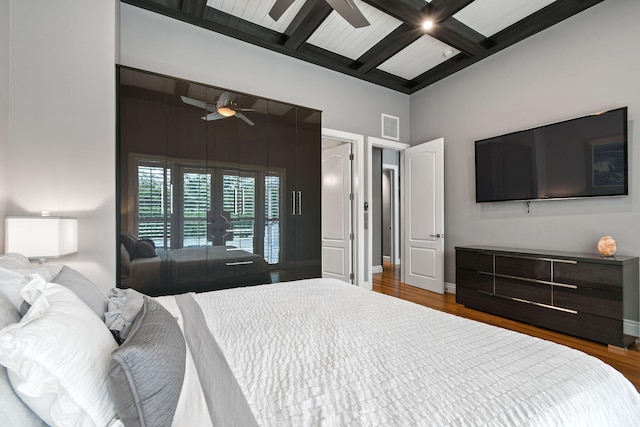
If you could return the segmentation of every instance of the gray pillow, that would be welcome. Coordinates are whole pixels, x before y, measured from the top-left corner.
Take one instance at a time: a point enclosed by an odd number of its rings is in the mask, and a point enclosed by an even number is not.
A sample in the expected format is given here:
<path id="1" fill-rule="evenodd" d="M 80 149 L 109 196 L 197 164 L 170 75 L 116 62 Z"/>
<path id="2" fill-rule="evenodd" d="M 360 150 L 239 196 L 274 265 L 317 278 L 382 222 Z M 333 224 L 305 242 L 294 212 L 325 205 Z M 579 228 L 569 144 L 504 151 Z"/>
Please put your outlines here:
<path id="1" fill-rule="evenodd" d="M 137 250 L 138 258 L 148 258 L 157 256 L 155 247 L 152 240 L 146 239 L 142 239 L 138 241 L 136 248 Z"/>
<path id="2" fill-rule="evenodd" d="M 0 366 L 0 424 L 10 426 L 44 426 L 46 425 L 15 393 L 7 375 L 7 370 L 4 366 Z M 21 317 L 13 304 L 5 297 L 0 294 L 0 329 L 13 323 L 19 322 Z"/>
<path id="3" fill-rule="evenodd" d="M 124 246 L 129 255 L 130 260 L 134 260 L 137 255 L 136 251 L 136 247 L 138 239 L 134 236 L 130 234 L 121 234 L 121 242 Z"/>
<path id="4" fill-rule="evenodd" d="M 120 261 L 121 275 L 124 276 L 129 276 L 130 272 L 130 267 L 131 259 L 129 254 L 124 245 L 125 244 L 121 244 L 120 247 Z"/>
<path id="5" fill-rule="evenodd" d="M 104 314 L 107 310 L 108 300 L 107 296 L 91 281 L 79 272 L 65 265 L 55 278 L 51 281 L 66 287 L 71 290 L 88 306 L 98 315 L 101 320 L 104 320 Z"/>
<path id="6" fill-rule="evenodd" d="M 121 347 L 113 352 L 108 379 L 110 390 L 119 418 L 126 427 L 147 426 L 171 426 L 184 380 L 186 357 L 186 347 L 182 332 L 174 317 L 156 301 L 144 295 L 143 306 L 134 323 L 128 337 Z"/>

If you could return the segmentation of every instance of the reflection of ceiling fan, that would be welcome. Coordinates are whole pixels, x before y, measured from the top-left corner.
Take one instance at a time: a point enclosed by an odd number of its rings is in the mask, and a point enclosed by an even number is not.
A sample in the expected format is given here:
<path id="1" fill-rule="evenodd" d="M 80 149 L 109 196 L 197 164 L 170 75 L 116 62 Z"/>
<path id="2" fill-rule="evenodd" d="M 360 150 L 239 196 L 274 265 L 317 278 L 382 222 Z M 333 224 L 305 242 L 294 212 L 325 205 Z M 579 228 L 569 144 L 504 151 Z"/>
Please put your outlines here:
<path id="1" fill-rule="evenodd" d="M 254 123 L 241 112 L 244 111 L 256 111 L 252 109 L 245 109 L 237 107 L 237 104 L 232 101 L 232 95 L 228 92 L 223 92 L 218 99 L 215 105 L 199 100 L 191 98 L 185 96 L 181 96 L 182 102 L 205 110 L 209 112 L 201 118 L 207 121 L 223 119 L 234 116 L 244 121 L 249 125 L 254 126 Z"/>
<path id="2" fill-rule="evenodd" d="M 355 28 L 360 28 L 370 25 L 370 24 L 359 9 L 358 9 L 353 0 L 326 0 L 327 3 L 340 15 Z M 276 0 L 269 13 L 272 19 L 276 21 L 280 18 L 289 7 L 293 4 L 295 0 Z"/>

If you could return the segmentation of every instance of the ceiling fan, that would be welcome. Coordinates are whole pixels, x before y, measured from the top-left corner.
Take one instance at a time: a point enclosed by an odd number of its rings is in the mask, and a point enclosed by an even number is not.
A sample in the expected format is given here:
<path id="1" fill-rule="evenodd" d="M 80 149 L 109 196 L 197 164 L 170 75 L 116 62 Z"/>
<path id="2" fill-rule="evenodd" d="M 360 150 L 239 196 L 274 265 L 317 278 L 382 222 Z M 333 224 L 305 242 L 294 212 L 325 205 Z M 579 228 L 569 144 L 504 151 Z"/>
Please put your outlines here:
<path id="1" fill-rule="evenodd" d="M 231 93 L 227 92 L 223 92 L 217 100 L 215 106 L 204 101 L 191 98 L 185 96 L 181 96 L 182 102 L 205 110 L 209 112 L 201 119 L 208 121 L 223 119 L 234 116 L 242 120 L 251 126 L 254 126 L 254 122 L 241 113 L 244 111 L 255 111 L 257 110 L 240 108 L 233 102 Z"/>
<path id="2" fill-rule="evenodd" d="M 348 22 L 355 28 L 359 28 L 371 25 L 368 21 L 357 7 L 353 0 L 325 0 L 329 5 Z M 287 9 L 293 4 L 295 0 L 276 0 L 269 13 L 270 17 L 277 22 Z"/>

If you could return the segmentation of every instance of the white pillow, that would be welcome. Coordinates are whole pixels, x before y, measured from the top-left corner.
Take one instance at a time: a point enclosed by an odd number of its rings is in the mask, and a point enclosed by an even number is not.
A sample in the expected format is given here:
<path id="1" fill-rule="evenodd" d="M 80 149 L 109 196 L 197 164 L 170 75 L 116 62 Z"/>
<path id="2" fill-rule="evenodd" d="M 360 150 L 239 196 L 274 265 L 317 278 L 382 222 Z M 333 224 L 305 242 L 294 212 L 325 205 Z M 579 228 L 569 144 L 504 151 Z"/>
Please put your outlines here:
<path id="1" fill-rule="evenodd" d="M 9 299 L 20 311 L 23 299 L 20 293 L 24 286 L 28 283 L 37 275 L 41 276 L 47 282 L 51 281 L 61 272 L 63 264 L 47 263 L 32 266 L 27 258 L 20 254 L 14 253 L 8 254 L 0 255 L 0 293 Z"/>
<path id="2" fill-rule="evenodd" d="M 19 253 L 8 253 L 6 254 L 0 255 L 0 267 L 3 268 L 20 273 L 26 276 L 36 274 L 41 275 L 46 281 L 50 281 L 59 273 L 63 266 L 62 264 L 52 263 L 45 262 L 45 263 L 32 265 L 28 258 Z"/>
<path id="3" fill-rule="evenodd" d="M 11 270 L 30 268 L 31 265 L 29 259 L 25 256 L 19 253 L 9 253 L 0 255 L 0 267 L 2 267 Z"/>
<path id="4" fill-rule="evenodd" d="M 20 273 L 6 268 L 0 267 L 0 294 L 7 298 L 19 311 L 23 300 L 23 299 L 20 293 L 24 287 L 30 280 Z"/>
<path id="5" fill-rule="evenodd" d="M 115 417 L 115 409 L 109 393 L 107 377 L 111 353 L 117 346 L 110 332 L 93 311 L 70 290 L 60 285 L 45 282 L 41 277 L 36 277 L 23 289 L 22 297 L 31 304 L 31 308 L 19 323 L 10 325 L 0 331 L 0 363 L 7 367 L 10 380 L 16 392 L 29 407 L 49 425 L 81 426 L 90 425 L 106 426 Z"/>

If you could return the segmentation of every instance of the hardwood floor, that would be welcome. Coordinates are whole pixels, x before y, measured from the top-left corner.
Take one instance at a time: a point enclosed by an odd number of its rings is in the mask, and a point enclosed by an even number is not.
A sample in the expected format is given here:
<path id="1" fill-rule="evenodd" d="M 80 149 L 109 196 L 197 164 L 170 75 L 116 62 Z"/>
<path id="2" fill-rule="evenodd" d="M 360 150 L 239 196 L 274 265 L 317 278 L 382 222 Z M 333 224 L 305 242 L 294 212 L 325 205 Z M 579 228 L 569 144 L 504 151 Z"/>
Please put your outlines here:
<path id="1" fill-rule="evenodd" d="M 383 273 L 373 274 L 373 290 L 381 293 L 390 295 L 438 310 L 534 336 L 571 347 L 593 356 L 614 367 L 629 379 L 640 393 L 640 344 L 637 339 L 635 344 L 627 350 L 615 348 L 533 326 L 475 310 L 467 308 L 455 302 L 455 294 L 448 294 L 442 295 L 410 286 L 400 282 L 400 271 L 391 265 L 385 263 Z"/>

